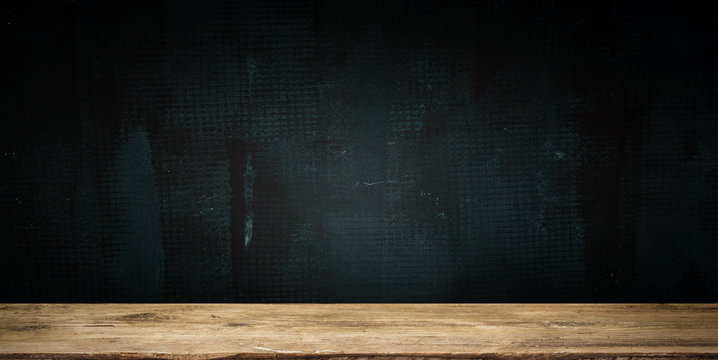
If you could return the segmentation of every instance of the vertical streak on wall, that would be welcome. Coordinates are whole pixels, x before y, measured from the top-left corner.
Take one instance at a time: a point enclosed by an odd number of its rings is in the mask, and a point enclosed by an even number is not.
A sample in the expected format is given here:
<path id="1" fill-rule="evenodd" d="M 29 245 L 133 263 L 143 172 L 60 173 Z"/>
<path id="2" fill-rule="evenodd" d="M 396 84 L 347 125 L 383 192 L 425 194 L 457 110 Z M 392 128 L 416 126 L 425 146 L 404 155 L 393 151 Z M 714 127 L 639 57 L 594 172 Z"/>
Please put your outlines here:
<path id="1" fill-rule="evenodd" d="M 253 217 L 252 206 L 254 186 L 254 170 L 252 166 L 252 160 L 251 153 L 247 153 L 244 177 L 244 189 L 245 211 L 244 243 L 245 247 L 249 245 L 252 237 L 252 233 Z"/>
<path id="2" fill-rule="evenodd" d="M 124 296 L 131 301 L 156 301 L 162 298 L 164 271 L 163 263 L 164 259 L 160 229 L 159 196 L 154 180 L 154 171 L 151 161 L 151 149 L 147 134 L 144 130 L 137 130 L 129 133 L 127 141 L 122 148 L 118 160 L 118 180 L 119 191 L 124 199 L 123 204 L 128 230 L 125 236 L 126 245 L 121 257 L 125 259 L 123 275 L 119 280 Z"/>
<path id="3" fill-rule="evenodd" d="M 638 180 L 636 160 L 638 151 L 638 126 L 640 126 L 640 115 L 628 109 L 619 109 L 615 111 L 595 112 L 577 116 L 577 122 L 580 126 L 585 158 L 605 158 L 601 161 L 586 161 L 580 165 L 579 176 L 579 190 L 583 199 L 581 208 L 585 223 L 585 250 L 587 293 L 590 299 L 628 299 L 632 296 L 631 292 L 635 258 L 635 229 L 639 207 L 638 199 L 629 195 L 637 192 Z"/>
<path id="4" fill-rule="evenodd" d="M 610 8 L 592 5 L 577 9 L 579 16 L 586 20 L 574 25 L 574 30 L 566 36 L 568 46 L 580 50 L 572 54 L 568 72 L 572 75 L 572 90 L 578 101 L 572 106 L 573 120 L 577 127 L 581 145 L 581 161 L 578 167 L 577 175 L 580 210 L 584 222 L 586 299 L 593 301 L 627 301 L 632 299 L 634 289 L 635 239 L 636 224 L 640 216 L 640 199 L 637 195 L 640 184 L 640 145 L 643 111 L 639 105 L 644 102 L 645 91 L 635 85 L 644 82 L 633 58 L 637 46 L 623 45 L 616 40 L 623 37 L 621 28 L 616 27 L 617 17 Z"/>
<path id="5" fill-rule="evenodd" d="M 244 292 L 241 285 L 242 274 L 243 256 L 245 247 L 248 246 L 251 239 L 252 214 L 248 208 L 251 204 L 251 199 L 247 199 L 247 191 L 253 196 L 253 185 L 254 173 L 252 169 L 251 185 L 246 184 L 247 176 L 251 168 L 251 156 L 247 149 L 246 141 L 242 140 L 236 140 L 229 147 L 228 151 L 231 193 L 230 208 L 230 224 L 232 259 L 232 266 L 233 284 L 235 296 L 241 297 Z M 249 227 L 249 233 L 246 232 Z"/>

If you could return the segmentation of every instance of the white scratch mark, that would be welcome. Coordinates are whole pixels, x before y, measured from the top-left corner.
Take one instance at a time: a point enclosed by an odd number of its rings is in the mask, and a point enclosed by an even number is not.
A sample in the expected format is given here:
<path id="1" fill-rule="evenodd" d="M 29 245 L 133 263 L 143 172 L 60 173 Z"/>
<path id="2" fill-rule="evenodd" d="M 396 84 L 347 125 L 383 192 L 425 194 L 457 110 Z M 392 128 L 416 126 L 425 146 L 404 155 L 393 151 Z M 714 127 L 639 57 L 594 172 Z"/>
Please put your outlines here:
<path id="1" fill-rule="evenodd" d="M 268 351 L 278 353 L 300 353 L 300 351 L 286 350 L 280 350 L 263 347 L 257 346 L 253 346 L 252 348 L 257 350 Z"/>
<path id="2" fill-rule="evenodd" d="M 361 183 L 364 186 L 372 186 L 381 184 L 392 183 L 400 183 L 400 181 L 392 180 L 386 180 L 384 181 L 378 181 L 369 183 L 367 182 L 357 182 L 354 187 L 358 187 Z"/>
<path id="3" fill-rule="evenodd" d="M 244 177 L 244 187 L 245 209 L 245 226 L 244 230 L 245 236 L 245 248 L 250 243 L 252 236 L 253 217 L 252 206 L 253 196 L 254 180 L 255 176 L 252 164 L 252 160 L 251 153 L 247 153 L 246 166 Z"/>

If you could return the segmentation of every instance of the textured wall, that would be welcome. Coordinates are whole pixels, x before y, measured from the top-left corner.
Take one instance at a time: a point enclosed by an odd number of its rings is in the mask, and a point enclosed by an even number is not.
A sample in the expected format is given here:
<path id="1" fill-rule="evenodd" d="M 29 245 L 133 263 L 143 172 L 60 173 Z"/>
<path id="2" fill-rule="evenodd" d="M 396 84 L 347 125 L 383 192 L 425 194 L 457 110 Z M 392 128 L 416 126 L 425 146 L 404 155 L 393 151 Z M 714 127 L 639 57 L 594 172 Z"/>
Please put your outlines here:
<path id="1" fill-rule="evenodd" d="M 715 21 L 705 7 L 677 2 L 616 2 L 430 1 L 79 1 L 58 1 L 6 3 L 2 11 L 2 99 L 0 301 L 431 301 L 718 301 L 718 126 Z"/>

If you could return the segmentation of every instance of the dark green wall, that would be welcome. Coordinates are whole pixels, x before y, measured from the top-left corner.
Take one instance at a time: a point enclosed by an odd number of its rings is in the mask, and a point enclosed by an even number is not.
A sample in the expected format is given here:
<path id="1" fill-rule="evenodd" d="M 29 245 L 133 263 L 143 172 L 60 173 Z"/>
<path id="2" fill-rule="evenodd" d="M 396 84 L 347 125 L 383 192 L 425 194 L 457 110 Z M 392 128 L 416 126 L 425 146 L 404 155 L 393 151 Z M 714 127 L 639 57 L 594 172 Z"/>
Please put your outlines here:
<path id="1" fill-rule="evenodd" d="M 715 24 L 711 11 L 693 3 L 645 1 L 555 2 L 493 1 L 76 1 L 7 2 L 1 12 L 2 133 L 0 199 L 0 301 L 74 301 L 351 302 L 718 301 L 718 126 Z"/>

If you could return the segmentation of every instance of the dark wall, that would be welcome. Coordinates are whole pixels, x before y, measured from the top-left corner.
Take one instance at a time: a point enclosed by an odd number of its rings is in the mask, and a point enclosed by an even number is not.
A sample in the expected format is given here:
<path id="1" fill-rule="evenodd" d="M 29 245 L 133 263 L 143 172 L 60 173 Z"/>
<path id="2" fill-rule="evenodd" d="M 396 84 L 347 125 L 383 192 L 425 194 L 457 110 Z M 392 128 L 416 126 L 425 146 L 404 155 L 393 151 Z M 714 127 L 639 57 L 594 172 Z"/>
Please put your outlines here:
<path id="1" fill-rule="evenodd" d="M 544 2 L 504 1 L 163 1 L 59 1 L 13 1 L 2 5 L 2 97 L 0 301 L 189 301 L 308 302 L 718 301 L 718 150 L 716 24 L 712 11 L 693 3 L 653 1 Z"/>

